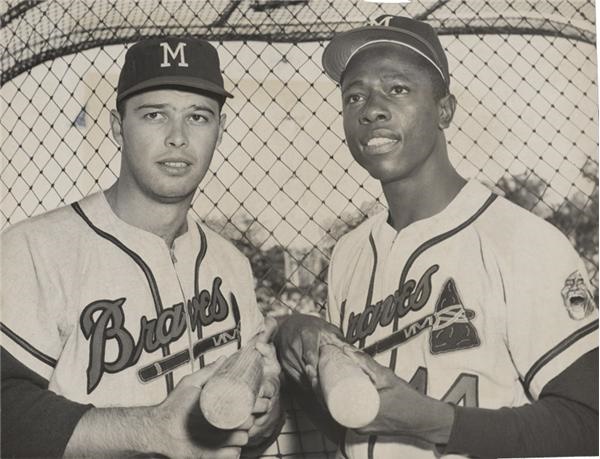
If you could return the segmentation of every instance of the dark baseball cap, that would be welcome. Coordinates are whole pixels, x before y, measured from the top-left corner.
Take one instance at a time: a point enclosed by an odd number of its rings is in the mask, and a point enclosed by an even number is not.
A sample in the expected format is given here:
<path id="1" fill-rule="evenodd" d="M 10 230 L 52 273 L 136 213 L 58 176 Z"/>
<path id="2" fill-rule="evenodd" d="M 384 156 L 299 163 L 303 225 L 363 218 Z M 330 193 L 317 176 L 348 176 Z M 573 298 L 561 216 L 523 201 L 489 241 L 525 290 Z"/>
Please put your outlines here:
<path id="1" fill-rule="evenodd" d="M 424 22 L 405 17 L 386 15 L 377 17 L 374 24 L 354 29 L 335 35 L 325 49 L 323 54 L 322 61 L 326 74 L 336 82 L 340 82 L 344 71 L 348 63 L 355 54 L 366 46 L 377 43 L 389 43 L 407 47 L 425 58 L 441 75 L 448 87 L 450 82 L 447 57 L 436 33 L 430 25 Z"/>
<path id="2" fill-rule="evenodd" d="M 215 48 L 206 40 L 190 37 L 156 37 L 141 41 L 129 48 L 125 57 L 125 62 L 120 74 L 117 90 L 117 103 L 131 95 L 148 90 L 164 87 L 174 87 L 207 92 L 223 97 L 234 97 L 225 90 L 218 54 Z"/>

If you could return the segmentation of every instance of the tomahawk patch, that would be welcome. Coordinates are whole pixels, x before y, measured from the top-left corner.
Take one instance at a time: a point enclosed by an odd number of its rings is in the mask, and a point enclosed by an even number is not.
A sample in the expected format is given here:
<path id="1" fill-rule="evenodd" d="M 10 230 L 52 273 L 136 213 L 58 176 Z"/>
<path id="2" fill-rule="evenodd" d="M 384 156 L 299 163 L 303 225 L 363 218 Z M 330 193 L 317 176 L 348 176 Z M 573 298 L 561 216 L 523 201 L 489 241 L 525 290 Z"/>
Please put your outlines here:
<path id="1" fill-rule="evenodd" d="M 430 337 L 430 344 L 432 354 L 447 352 L 475 347 L 480 345 L 480 341 L 476 330 L 470 320 L 475 316 L 474 311 L 465 309 L 459 296 L 453 279 L 449 279 L 444 286 L 435 307 L 434 320 Z"/>

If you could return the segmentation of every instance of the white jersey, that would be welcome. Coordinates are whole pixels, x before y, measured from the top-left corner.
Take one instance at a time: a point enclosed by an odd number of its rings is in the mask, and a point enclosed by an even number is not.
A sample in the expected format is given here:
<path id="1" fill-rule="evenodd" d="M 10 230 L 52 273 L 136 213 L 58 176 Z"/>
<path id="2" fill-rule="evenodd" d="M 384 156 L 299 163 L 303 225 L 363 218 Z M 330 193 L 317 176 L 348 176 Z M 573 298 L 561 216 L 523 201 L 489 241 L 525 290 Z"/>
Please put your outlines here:
<path id="1" fill-rule="evenodd" d="M 329 319 L 341 328 L 348 341 L 372 354 L 379 363 L 393 369 L 397 375 L 428 396 L 464 406 L 488 408 L 519 406 L 537 398 L 545 384 L 584 354 L 598 346 L 598 311 L 593 300 L 585 267 L 567 239 L 554 227 L 527 211 L 492 193 L 477 181 L 470 181 L 444 210 L 433 217 L 415 222 L 397 233 L 387 222 L 388 212 L 377 214 L 340 239 L 333 252 L 329 272 Z M 440 455 L 413 441 L 397 437 L 365 437 L 348 430 L 342 451 L 349 458 L 432 458 Z"/>
<path id="2" fill-rule="evenodd" d="M 230 243 L 187 216 L 187 231 L 176 239 L 171 251 L 160 237 L 127 224 L 114 214 L 103 193 L 99 192 L 74 204 L 16 224 L 2 235 L 2 346 L 24 365 L 50 382 L 49 389 L 74 401 L 102 406 L 137 406 L 160 403 L 182 377 L 225 354 L 231 354 L 261 328 L 263 320 L 255 299 L 252 274 L 248 260 Z"/>

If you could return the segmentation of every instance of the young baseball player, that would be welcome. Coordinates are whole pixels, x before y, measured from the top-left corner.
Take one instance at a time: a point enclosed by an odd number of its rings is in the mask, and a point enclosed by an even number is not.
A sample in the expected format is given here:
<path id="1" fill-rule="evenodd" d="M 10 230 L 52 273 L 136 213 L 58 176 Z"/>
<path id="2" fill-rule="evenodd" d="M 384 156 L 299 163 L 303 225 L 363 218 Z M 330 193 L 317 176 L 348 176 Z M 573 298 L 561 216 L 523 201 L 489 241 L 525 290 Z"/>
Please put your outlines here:
<path id="1" fill-rule="evenodd" d="M 224 129 L 223 103 L 230 95 L 224 88 L 217 52 L 207 41 L 193 38 L 156 38 L 140 42 L 128 50 L 118 84 L 116 109 L 111 114 L 112 131 L 122 153 L 120 174 L 113 186 L 70 205 L 14 225 L 2 235 L 2 457 L 119 456 L 138 453 L 174 457 L 238 457 L 242 451 L 250 453 L 275 436 L 282 421 L 278 391 L 279 368 L 255 299 L 250 263 L 234 246 L 187 214 L 198 186 L 205 175 Z M 218 365 L 210 363 L 235 351 L 263 329 L 256 345 L 264 357 L 263 395 L 257 400 L 253 419 L 238 429 L 223 432 L 210 427 L 200 413 L 198 401 L 201 388 Z"/>
<path id="2" fill-rule="evenodd" d="M 347 430 L 340 441 L 340 452 L 347 458 L 522 457 L 598 454 L 598 310 L 593 300 L 585 267 L 567 239 L 551 225 L 502 198 L 474 180 L 465 181 L 449 162 L 444 131 L 451 123 L 456 107 L 445 53 L 433 29 L 425 23 L 402 17 L 384 16 L 374 25 L 336 35 L 324 50 L 323 63 L 326 73 L 341 86 L 345 137 L 354 159 L 381 183 L 389 209 L 369 219 L 339 240 L 333 252 L 329 272 L 329 316 L 337 331 L 313 317 L 291 315 L 276 336 L 282 366 L 295 381 L 318 387 L 318 343 L 332 335 L 343 336 L 348 352 L 370 376 L 379 391 L 381 401 L 378 416 L 364 428 Z"/>

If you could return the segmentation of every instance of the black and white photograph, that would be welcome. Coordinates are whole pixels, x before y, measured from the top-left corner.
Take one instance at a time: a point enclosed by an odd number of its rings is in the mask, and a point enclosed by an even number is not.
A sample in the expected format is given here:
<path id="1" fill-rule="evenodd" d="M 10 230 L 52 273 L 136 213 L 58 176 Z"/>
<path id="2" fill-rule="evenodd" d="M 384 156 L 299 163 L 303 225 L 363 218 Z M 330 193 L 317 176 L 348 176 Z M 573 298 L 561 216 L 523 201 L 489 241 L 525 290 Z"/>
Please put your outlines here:
<path id="1" fill-rule="evenodd" d="M 598 86 L 596 8 L 594 0 L 6 0 L 0 4 L 0 260 L 0 458 L 159 458 L 382 459 L 598 457 L 598 287 Z"/>

